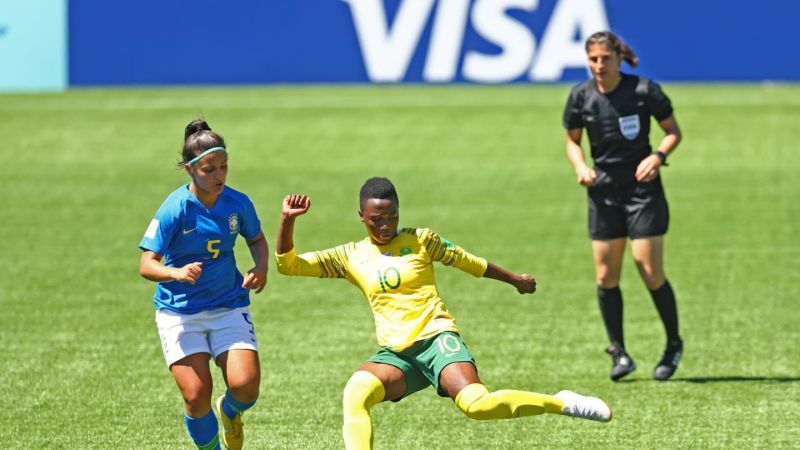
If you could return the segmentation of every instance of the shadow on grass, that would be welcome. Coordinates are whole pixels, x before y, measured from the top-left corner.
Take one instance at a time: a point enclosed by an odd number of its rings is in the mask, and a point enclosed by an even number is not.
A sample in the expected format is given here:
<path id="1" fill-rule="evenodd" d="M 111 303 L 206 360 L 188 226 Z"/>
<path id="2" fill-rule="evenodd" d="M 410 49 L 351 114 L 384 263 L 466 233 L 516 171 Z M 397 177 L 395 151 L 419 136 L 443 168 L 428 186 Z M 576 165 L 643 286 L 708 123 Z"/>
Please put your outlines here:
<path id="1" fill-rule="evenodd" d="M 700 384 L 705 383 L 746 382 L 758 382 L 781 383 L 785 383 L 800 382 L 800 377 L 793 377 L 777 376 L 773 377 L 763 376 L 719 376 L 715 377 L 676 377 L 672 378 L 667 382 L 681 382 L 696 383 Z M 650 379 L 623 379 L 618 381 L 621 383 L 646 382 L 652 382 L 663 383 L 663 381 L 658 381 Z"/>

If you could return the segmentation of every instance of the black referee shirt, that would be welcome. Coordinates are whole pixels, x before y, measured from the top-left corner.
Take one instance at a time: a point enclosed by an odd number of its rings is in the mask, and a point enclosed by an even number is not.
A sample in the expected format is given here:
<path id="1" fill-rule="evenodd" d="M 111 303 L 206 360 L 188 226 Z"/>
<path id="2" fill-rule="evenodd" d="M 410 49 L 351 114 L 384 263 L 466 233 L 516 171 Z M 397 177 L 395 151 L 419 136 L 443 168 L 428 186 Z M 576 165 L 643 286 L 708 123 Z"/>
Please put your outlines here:
<path id="1" fill-rule="evenodd" d="M 563 124 L 566 129 L 586 128 L 591 148 L 591 155 L 596 165 L 607 170 L 633 168 L 653 150 L 649 142 L 650 120 L 652 115 L 658 122 L 669 117 L 673 112 L 670 100 L 663 92 L 658 84 L 649 80 L 633 75 L 621 73 L 621 82 L 611 93 L 603 94 L 598 91 L 594 78 L 573 87 L 564 112 Z"/>

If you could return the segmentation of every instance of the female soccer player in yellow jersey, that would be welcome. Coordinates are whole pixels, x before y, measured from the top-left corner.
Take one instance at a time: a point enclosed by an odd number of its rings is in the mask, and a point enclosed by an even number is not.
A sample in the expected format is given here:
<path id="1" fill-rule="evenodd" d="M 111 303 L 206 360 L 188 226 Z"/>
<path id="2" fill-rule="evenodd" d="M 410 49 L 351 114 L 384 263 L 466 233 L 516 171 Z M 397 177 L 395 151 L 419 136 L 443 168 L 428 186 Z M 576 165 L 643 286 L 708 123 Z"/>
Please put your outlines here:
<path id="1" fill-rule="evenodd" d="M 530 275 L 514 273 L 467 252 L 428 229 L 399 228 L 399 201 L 394 185 L 386 178 L 371 178 L 361 187 L 359 215 L 367 230 L 368 238 L 326 250 L 297 254 L 294 247 L 293 232 L 296 218 L 310 210 L 310 199 L 304 195 L 289 195 L 284 199 L 276 252 L 278 268 L 281 274 L 346 279 L 361 289 L 372 308 L 380 350 L 354 373 L 346 384 L 343 396 L 343 437 L 347 449 L 363 449 L 372 447 L 372 431 L 369 408 L 384 400 L 396 401 L 430 385 L 435 387 L 439 395 L 451 397 L 459 409 L 472 419 L 499 419 L 551 413 L 602 421 L 611 420 L 611 410 L 602 400 L 563 390 L 553 396 L 524 391 L 504 390 L 490 392 L 481 382 L 472 356 L 459 335 L 459 330 L 438 294 L 432 262 L 436 261 L 460 269 L 477 277 L 493 278 L 512 285 L 522 294 L 535 292 L 536 282 Z"/>

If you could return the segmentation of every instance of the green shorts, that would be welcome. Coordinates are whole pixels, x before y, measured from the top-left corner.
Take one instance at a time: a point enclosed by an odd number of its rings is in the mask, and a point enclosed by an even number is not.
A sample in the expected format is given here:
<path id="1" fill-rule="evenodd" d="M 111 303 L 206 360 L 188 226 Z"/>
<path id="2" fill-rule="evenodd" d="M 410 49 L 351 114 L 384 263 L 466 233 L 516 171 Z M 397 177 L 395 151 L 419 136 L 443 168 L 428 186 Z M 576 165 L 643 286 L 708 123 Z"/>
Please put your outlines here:
<path id="1" fill-rule="evenodd" d="M 469 362 L 475 365 L 475 361 L 464 342 L 457 333 L 447 331 L 415 343 L 411 347 L 399 352 L 384 347 L 368 361 L 372 362 L 388 364 L 396 367 L 404 373 L 406 384 L 406 390 L 403 396 L 395 401 L 427 387 L 433 385 L 439 395 L 443 397 L 448 397 L 447 393 L 443 391 L 439 383 L 439 376 L 442 370 L 448 365 L 455 362 Z"/>

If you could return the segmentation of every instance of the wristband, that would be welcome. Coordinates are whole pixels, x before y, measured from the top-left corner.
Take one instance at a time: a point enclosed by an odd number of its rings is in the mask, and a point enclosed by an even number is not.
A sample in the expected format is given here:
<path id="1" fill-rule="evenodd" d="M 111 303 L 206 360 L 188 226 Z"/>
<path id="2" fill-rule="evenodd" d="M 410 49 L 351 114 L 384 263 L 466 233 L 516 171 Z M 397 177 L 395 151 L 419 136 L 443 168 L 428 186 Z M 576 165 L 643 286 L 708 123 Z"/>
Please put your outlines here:
<path id="1" fill-rule="evenodd" d="M 654 154 L 660 159 L 662 167 L 663 166 L 669 166 L 666 162 L 667 156 L 667 154 L 662 151 L 659 150 L 652 153 Z"/>

